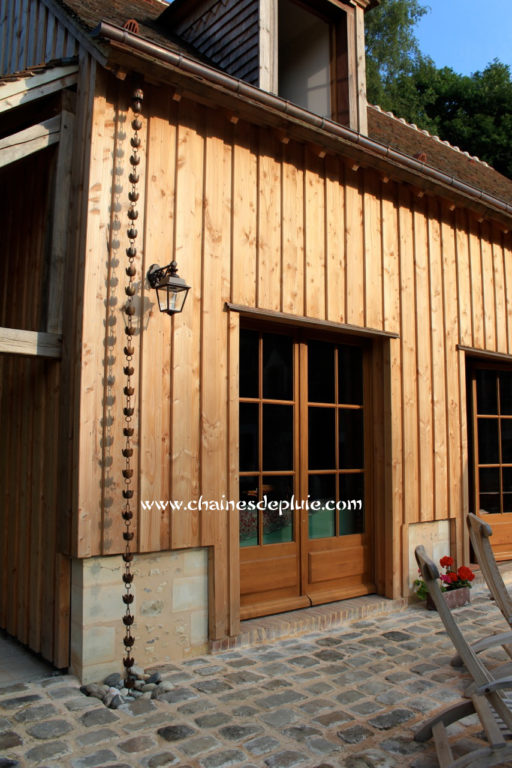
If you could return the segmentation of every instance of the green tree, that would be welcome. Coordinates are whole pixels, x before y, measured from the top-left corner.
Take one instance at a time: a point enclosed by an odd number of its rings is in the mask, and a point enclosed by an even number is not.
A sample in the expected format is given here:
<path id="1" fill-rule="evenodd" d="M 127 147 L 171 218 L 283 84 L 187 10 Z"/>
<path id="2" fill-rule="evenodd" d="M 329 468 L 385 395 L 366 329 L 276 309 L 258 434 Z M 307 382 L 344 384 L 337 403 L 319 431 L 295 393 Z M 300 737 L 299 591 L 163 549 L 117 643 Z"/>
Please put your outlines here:
<path id="1" fill-rule="evenodd" d="M 503 174 L 512 177 L 512 86 L 510 67 L 496 60 L 490 63 L 483 71 L 467 76 L 458 74 L 448 67 L 438 69 L 432 60 L 420 51 L 414 32 L 415 25 L 428 10 L 417 0 L 381 0 L 381 4 L 366 14 L 367 90 L 368 101 L 409 121 L 487 162 Z"/>
<path id="2" fill-rule="evenodd" d="M 367 80 L 367 92 L 370 103 L 378 104 L 384 109 L 390 109 L 388 102 L 390 88 L 399 76 L 411 74 L 419 62 L 423 60 L 414 31 L 414 27 L 428 9 L 417 0 L 381 0 L 379 5 L 366 14 L 365 19 Z"/>
<path id="3" fill-rule="evenodd" d="M 392 105 L 390 109 L 396 114 L 484 160 L 505 175 L 512 177 L 512 146 L 510 140 L 512 128 L 512 80 L 509 66 L 495 60 L 482 71 L 465 77 L 448 68 L 437 69 L 430 61 L 421 61 L 409 75 L 401 74 L 389 85 L 388 97 Z"/>

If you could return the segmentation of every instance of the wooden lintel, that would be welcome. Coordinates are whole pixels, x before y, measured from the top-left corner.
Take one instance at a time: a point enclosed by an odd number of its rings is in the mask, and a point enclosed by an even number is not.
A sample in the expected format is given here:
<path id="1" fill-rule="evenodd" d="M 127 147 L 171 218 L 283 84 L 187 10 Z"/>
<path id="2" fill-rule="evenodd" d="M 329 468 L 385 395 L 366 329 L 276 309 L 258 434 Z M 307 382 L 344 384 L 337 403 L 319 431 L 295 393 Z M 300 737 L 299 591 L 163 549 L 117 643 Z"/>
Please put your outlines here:
<path id="1" fill-rule="evenodd" d="M 6 137 L 0 140 L 0 168 L 21 159 L 33 153 L 41 150 L 59 141 L 61 124 L 61 114 L 19 132 Z"/>
<path id="2" fill-rule="evenodd" d="M 41 73 L 6 83 L 0 86 L 0 113 L 4 112 L 29 102 L 46 96 L 54 92 L 76 84 L 77 78 L 78 66 L 76 65 L 45 70 Z"/>
<path id="3" fill-rule="evenodd" d="M 62 340 L 60 334 L 15 329 L 0 327 L 0 353 L 49 358 L 60 359 L 62 355 Z"/>

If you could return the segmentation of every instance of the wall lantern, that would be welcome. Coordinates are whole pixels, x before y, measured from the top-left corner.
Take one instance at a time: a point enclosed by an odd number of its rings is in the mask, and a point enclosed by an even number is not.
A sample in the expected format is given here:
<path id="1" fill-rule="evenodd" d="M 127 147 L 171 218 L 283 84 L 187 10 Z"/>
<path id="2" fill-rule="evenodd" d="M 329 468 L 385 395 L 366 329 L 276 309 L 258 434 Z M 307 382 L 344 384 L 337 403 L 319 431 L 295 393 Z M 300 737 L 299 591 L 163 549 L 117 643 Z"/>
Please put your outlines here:
<path id="1" fill-rule="evenodd" d="M 155 264 L 150 267 L 147 274 L 147 278 L 149 283 L 152 288 L 156 289 L 160 311 L 172 315 L 182 311 L 190 287 L 186 284 L 184 279 L 180 278 L 177 273 L 177 262 L 173 260 L 170 264 L 164 267 Z"/>

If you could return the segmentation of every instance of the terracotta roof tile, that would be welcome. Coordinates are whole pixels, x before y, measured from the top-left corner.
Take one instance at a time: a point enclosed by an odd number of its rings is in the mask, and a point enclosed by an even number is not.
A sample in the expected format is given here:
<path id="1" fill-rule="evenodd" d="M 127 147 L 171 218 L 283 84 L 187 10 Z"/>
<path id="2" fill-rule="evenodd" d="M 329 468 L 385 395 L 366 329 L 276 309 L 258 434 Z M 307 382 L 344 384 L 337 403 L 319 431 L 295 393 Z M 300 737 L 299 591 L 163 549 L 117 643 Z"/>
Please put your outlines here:
<path id="1" fill-rule="evenodd" d="M 423 130 L 373 106 L 368 106 L 368 133 L 371 138 L 419 160 L 432 167 L 471 186 L 481 190 L 508 203 L 512 203 L 512 181 L 496 171 L 487 164 Z"/>
<path id="2" fill-rule="evenodd" d="M 134 18 L 138 23 L 140 36 L 171 50 L 177 50 L 193 54 L 192 48 L 175 36 L 171 35 L 166 31 L 162 33 L 157 23 L 157 19 L 168 7 L 168 3 L 163 0 L 110 0 L 106 2 L 102 0 L 57 0 L 64 10 L 87 32 L 93 32 L 102 20 L 120 27 L 124 26 L 127 21 Z"/>

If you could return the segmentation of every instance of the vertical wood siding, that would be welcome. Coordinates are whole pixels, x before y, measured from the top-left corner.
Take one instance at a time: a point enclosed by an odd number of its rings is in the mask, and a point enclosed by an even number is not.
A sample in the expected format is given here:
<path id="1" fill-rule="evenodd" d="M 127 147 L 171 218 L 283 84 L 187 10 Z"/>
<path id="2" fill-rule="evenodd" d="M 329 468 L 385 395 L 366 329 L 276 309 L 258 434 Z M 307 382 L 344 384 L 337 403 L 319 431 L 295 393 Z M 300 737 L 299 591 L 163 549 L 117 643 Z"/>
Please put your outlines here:
<path id="1" fill-rule="evenodd" d="M 52 60 L 75 56 L 79 53 L 76 40 L 45 5 L 35 0 L 0 0 L 0 27 L 2 31 L 0 50 L 0 75 L 22 71 L 31 66 L 40 65 Z"/>
<path id="2" fill-rule="evenodd" d="M 170 319 L 157 311 L 154 294 L 141 279 L 139 324 L 136 355 L 140 378 L 137 383 L 139 501 L 218 500 L 235 493 L 237 472 L 236 410 L 238 321 L 223 309 L 226 302 L 400 334 L 398 339 L 375 343 L 373 371 L 383 379 L 383 409 L 378 419 L 387 435 L 378 452 L 382 459 L 376 475 L 384 500 L 379 509 L 379 530 L 387 540 L 379 549 L 377 583 L 389 595 L 401 592 L 404 572 L 401 534 L 410 523 L 454 518 L 459 530 L 457 547 L 462 548 L 462 516 L 468 505 L 464 354 L 457 349 L 458 344 L 512 355 L 510 236 L 491 222 L 479 222 L 472 213 L 399 182 L 381 178 L 374 170 L 359 168 L 340 156 L 320 158 L 310 146 L 282 141 L 271 129 L 230 122 L 228 115 L 187 101 L 175 102 L 146 85 L 143 146 L 145 187 L 139 220 L 141 277 L 152 263 L 166 263 L 174 257 L 192 289 L 183 313 Z M 80 520 L 75 544 L 77 556 L 120 552 L 121 402 L 116 394 L 121 386 L 123 269 L 128 162 L 127 98 L 106 85 L 98 92 L 94 113 L 89 204 L 81 404 L 81 455 L 103 456 L 107 444 L 110 461 L 91 462 L 81 470 L 79 493 Z M 236 517 L 233 512 L 175 511 L 154 507 L 138 514 L 138 544 L 140 551 L 193 546 L 212 547 L 213 634 L 220 637 L 233 623 L 237 589 Z M 105 408 L 104 360 L 106 348 L 113 362 Z M 114 191 L 108 160 L 119 157 Z M 109 508 L 103 504 L 108 487 Z"/>
<path id="3" fill-rule="evenodd" d="M 0 531 L 0 626 L 51 661 L 57 661 L 55 632 L 58 588 L 56 582 L 59 490 L 57 469 L 59 420 L 59 399 L 61 392 L 61 361 L 30 359 L 12 355 L 0 355 Z M 2 187 L 9 190 L 4 248 L 9 257 L 0 259 L 0 326 L 29 330 L 45 329 L 46 308 L 44 300 L 48 246 L 47 237 L 55 148 L 53 147 L 5 169 L 0 173 Z"/>

